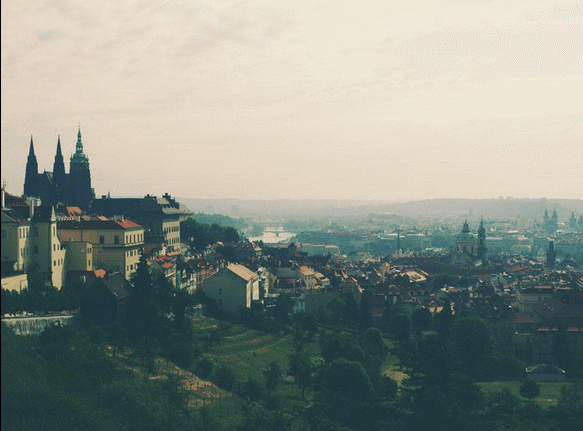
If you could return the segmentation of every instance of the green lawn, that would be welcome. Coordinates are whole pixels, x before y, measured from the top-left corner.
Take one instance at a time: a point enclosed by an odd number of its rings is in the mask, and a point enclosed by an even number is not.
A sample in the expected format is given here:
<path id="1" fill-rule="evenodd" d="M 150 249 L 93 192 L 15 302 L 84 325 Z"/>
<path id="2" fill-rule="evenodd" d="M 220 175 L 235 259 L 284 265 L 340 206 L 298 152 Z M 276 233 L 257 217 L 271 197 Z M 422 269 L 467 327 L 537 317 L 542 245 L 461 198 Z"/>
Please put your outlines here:
<path id="1" fill-rule="evenodd" d="M 224 365 L 231 369 L 240 381 L 246 380 L 249 376 L 264 383 L 265 379 L 263 373 L 271 362 L 277 362 L 285 376 L 289 368 L 289 356 L 293 351 L 293 340 L 291 335 L 277 336 L 250 329 L 242 325 L 234 324 L 226 337 L 212 347 L 208 355 L 215 366 Z M 293 383 L 293 379 L 286 375 L 275 393 L 288 405 L 305 405 L 306 401 L 301 399 L 301 389 Z M 200 333 L 218 328 L 219 321 L 211 318 L 202 317 L 194 319 L 195 331 Z M 316 341 L 306 344 L 305 348 L 310 356 L 314 356 L 320 352 Z M 310 393 L 306 390 L 306 398 L 310 399 Z"/>
<path id="2" fill-rule="evenodd" d="M 561 395 L 561 387 L 569 383 L 564 382 L 537 382 L 540 389 L 540 395 L 533 400 L 543 407 L 545 407 L 556 405 Z M 528 400 L 520 395 L 519 390 L 524 381 L 495 381 L 493 382 L 479 382 L 478 386 L 483 390 L 485 394 L 495 393 L 500 391 L 504 388 L 508 389 L 510 393 L 516 396 L 524 401 Z"/>

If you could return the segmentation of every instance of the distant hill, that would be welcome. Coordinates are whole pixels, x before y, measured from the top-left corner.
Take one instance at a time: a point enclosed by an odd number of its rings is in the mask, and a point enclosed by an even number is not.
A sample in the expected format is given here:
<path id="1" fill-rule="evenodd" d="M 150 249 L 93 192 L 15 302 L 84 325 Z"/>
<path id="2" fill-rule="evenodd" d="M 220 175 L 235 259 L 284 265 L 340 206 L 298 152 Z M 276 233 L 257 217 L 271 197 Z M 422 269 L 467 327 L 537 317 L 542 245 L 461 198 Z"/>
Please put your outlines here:
<path id="1" fill-rule="evenodd" d="M 522 199 L 515 198 L 477 199 L 433 199 L 403 202 L 387 202 L 371 200 L 354 201 L 340 200 L 253 200 L 176 198 L 195 212 L 210 214 L 222 214 L 237 218 L 257 215 L 261 216 L 279 218 L 331 217 L 338 216 L 350 217 L 365 216 L 372 213 L 391 213 L 402 216 L 429 217 L 463 216 L 471 214 L 488 218 L 513 218 L 542 219 L 545 209 L 551 214 L 556 208 L 560 221 L 567 221 L 573 211 L 579 217 L 583 212 L 583 199 Z"/>

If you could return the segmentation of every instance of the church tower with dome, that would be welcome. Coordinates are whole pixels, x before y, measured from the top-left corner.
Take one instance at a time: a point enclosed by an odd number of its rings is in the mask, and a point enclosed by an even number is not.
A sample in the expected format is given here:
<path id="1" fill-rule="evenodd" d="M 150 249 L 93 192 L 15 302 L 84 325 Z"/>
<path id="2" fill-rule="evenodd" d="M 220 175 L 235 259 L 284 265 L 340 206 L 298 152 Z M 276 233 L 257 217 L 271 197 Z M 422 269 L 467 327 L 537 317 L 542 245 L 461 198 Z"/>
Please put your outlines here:
<path id="1" fill-rule="evenodd" d="M 474 266 L 479 264 L 485 258 L 487 250 L 486 247 L 486 231 L 484 226 L 483 219 L 481 219 L 480 225 L 477 236 L 470 231 L 469 225 L 467 220 L 465 220 L 462 230 L 459 234 L 456 235 L 454 245 L 451 251 L 451 263 L 458 265 Z"/>
<path id="2" fill-rule="evenodd" d="M 460 252 L 468 253 L 473 255 L 476 254 L 478 246 L 478 241 L 475 235 L 470 232 L 469 225 L 467 220 L 465 220 L 462 230 L 456 237 L 455 244 L 455 251 Z"/>

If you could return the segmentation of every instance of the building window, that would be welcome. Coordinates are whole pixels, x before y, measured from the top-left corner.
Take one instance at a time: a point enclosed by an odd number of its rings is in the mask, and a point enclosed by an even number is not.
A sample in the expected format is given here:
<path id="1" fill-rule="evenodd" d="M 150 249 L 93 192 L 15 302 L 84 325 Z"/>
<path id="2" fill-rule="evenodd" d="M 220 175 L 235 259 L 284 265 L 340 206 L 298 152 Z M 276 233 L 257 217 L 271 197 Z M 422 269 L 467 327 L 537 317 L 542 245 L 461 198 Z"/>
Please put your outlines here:
<path id="1" fill-rule="evenodd" d="M 104 244 L 105 243 L 105 239 L 104 236 L 100 236 L 99 238 L 99 242 L 100 244 Z"/>
<path id="2" fill-rule="evenodd" d="M 115 235 L 114 238 L 114 242 L 115 244 L 119 244 L 120 240 L 118 235 Z"/>
<path id="3" fill-rule="evenodd" d="M 91 260 L 88 260 L 88 266 L 92 265 L 91 264 Z"/>
<path id="4" fill-rule="evenodd" d="M 38 254 L 39 249 L 38 246 L 34 246 L 34 254 Z"/>

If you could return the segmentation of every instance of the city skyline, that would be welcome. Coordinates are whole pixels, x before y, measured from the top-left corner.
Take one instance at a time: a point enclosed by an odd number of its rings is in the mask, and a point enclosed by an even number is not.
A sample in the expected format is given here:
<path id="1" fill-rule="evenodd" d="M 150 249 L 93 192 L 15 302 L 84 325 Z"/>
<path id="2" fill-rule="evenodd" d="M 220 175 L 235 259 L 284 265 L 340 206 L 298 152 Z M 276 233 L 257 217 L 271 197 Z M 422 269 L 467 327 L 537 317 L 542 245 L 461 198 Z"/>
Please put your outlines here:
<path id="1" fill-rule="evenodd" d="M 139 196 L 147 193 L 199 198 L 282 199 L 345 199 L 412 200 L 430 198 L 489 198 L 509 195 L 518 198 L 583 198 L 583 55 L 583 7 L 578 1 L 488 1 L 432 3 L 427 1 L 354 3 L 331 1 L 273 4 L 269 2 L 128 2 L 118 5 L 93 2 L 2 2 L 2 176 L 10 193 L 21 194 L 31 133 L 40 171 L 52 169 L 59 134 L 66 166 L 74 149 L 79 123 L 96 195 Z"/>

